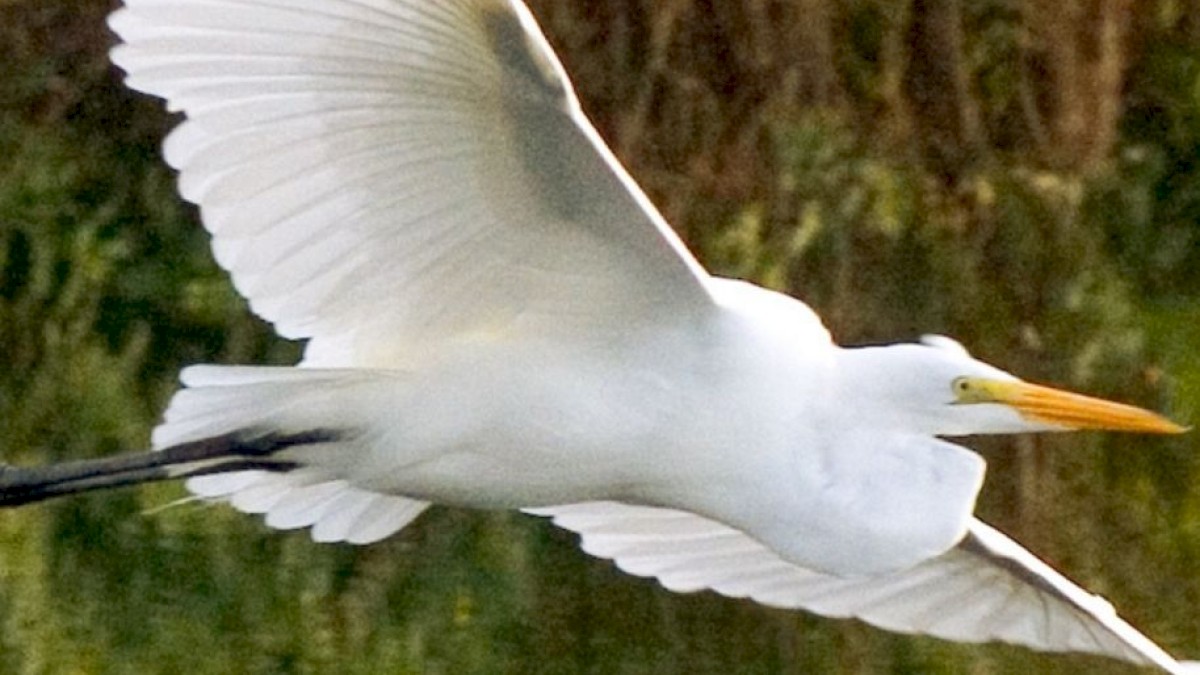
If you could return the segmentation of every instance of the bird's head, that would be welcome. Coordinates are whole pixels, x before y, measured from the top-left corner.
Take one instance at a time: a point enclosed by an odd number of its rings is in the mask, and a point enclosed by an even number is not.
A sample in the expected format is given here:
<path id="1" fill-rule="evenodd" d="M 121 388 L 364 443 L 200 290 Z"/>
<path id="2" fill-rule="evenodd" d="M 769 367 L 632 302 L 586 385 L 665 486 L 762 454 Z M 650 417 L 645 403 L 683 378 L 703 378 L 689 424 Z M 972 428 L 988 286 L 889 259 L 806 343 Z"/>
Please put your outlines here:
<path id="1" fill-rule="evenodd" d="M 1158 414 L 1138 407 L 1091 397 L 1028 382 L 974 358 L 957 342 L 943 336 L 925 336 L 920 343 L 846 350 L 852 363 L 850 370 L 860 377 L 874 371 L 873 380 L 895 414 L 884 418 L 882 422 L 901 425 L 907 430 L 946 436 L 1044 431 L 1103 430 L 1171 434 L 1188 430 Z"/>

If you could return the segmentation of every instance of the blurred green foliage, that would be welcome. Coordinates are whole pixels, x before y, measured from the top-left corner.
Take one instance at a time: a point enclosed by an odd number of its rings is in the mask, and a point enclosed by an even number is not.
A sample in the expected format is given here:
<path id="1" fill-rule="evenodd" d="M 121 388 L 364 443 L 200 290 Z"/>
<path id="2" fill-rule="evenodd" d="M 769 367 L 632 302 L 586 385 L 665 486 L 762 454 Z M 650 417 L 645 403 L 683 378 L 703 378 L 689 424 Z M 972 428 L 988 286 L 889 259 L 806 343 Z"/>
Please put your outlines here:
<path id="1" fill-rule="evenodd" d="M 1055 46 L 1029 47 L 1031 24 L 1064 30 L 1056 15 L 1026 16 L 1006 2 L 638 3 L 534 2 L 603 133 L 715 273 L 752 278 L 807 299 L 846 342 L 884 341 L 938 331 L 962 339 L 979 356 L 1028 376 L 1169 410 L 1185 421 L 1200 419 L 1200 49 L 1197 3 L 1169 0 L 1130 3 L 1117 87 L 1064 99 L 1074 80 L 1106 71 L 1063 73 L 1058 51 L 1083 39 L 1063 32 Z M 543 673 L 913 673 L 1132 672 L 1097 658 L 1039 655 L 1007 646 L 952 645 L 706 595 L 676 596 L 578 553 L 572 536 L 520 515 L 435 509 L 398 536 L 372 547 L 317 546 L 302 533 L 273 533 L 224 507 L 190 504 L 159 509 L 184 495 L 177 486 L 152 486 L 0 514 L 0 673 L 284 672 Z M 195 210 L 179 201 L 156 149 L 172 123 L 156 102 L 128 93 L 106 61 L 108 0 L 6 0 L 0 14 L 0 458 L 16 463 L 95 455 L 143 447 L 181 366 L 193 362 L 290 363 L 299 352 L 252 317 L 212 261 Z M 1091 589 L 1106 595 L 1147 633 L 1180 654 L 1200 655 L 1200 467 L 1193 438 L 1155 439 L 1087 435 L 978 441 L 992 468 L 980 511 Z M 1121 113 L 1084 135 L 1065 122 L 1071 107 L 1108 104 Z M 802 4 L 814 14 L 809 22 L 787 14 Z"/>

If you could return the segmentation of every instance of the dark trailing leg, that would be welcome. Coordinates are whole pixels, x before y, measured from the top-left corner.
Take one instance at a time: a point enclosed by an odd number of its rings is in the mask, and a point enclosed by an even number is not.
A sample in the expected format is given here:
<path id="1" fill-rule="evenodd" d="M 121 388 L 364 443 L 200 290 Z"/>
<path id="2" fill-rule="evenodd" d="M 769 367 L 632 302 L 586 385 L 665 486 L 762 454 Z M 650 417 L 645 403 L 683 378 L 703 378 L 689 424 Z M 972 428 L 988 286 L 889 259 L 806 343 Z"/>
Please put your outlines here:
<path id="1" fill-rule="evenodd" d="M 88 460 L 73 461 L 38 467 L 17 467 L 0 465 L 0 507 L 17 506 L 65 495 L 129 485 L 250 469 L 284 472 L 296 467 L 295 463 L 273 458 L 275 454 L 290 447 L 319 444 L 344 440 L 344 433 L 327 429 L 318 429 L 294 434 L 266 433 L 242 431 L 181 444 L 156 452 L 140 452 Z"/>

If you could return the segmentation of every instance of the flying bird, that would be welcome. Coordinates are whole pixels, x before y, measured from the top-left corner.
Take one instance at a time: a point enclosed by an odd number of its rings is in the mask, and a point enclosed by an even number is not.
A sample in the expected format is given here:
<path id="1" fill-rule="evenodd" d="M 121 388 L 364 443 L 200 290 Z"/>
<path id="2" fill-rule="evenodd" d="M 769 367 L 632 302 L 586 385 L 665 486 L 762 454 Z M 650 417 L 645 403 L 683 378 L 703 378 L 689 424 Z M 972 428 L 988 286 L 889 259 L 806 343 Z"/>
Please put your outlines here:
<path id="1" fill-rule="evenodd" d="M 250 306 L 284 337 L 308 341 L 298 367 L 200 365 L 187 368 L 147 452 L 49 466 L 0 469 L 0 504 L 13 506 L 69 493 L 163 479 L 185 479 L 191 492 L 260 515 L 275 529 L 309 528 L 315 541 L 369 544 L 402 529 L 432 503 L 526 511 L 580 534 L 583 550 L 679 592 L 702 590 L 835 617 L 855 617 L 885 629 L 969 642 L 1004 641 L 1042 650 L 1091 652 L 1179 673 L 1188 668 L 1118 617 L 1108 602 L 1086 592 L 972 514 L 986 466 L 977 454 L 944 439 L 961 435 L 1101 429 L 1177 434 L 1183 428 L 1149 411 L 1028 383 L 978 360 L 950 338 L 929 337 L 912 344 L 841 349 L 805 303 L 746 282 L 713 277 L 696 261 L 587 121 L 565 72 L 527 8 L 517 0 L 127 0 L 109 21 L 122 43 L 111 54 L 132 88 L 161 98 L 185 118 L 163 146 L 184 198 L 198 205 L 216 258 Z"/>

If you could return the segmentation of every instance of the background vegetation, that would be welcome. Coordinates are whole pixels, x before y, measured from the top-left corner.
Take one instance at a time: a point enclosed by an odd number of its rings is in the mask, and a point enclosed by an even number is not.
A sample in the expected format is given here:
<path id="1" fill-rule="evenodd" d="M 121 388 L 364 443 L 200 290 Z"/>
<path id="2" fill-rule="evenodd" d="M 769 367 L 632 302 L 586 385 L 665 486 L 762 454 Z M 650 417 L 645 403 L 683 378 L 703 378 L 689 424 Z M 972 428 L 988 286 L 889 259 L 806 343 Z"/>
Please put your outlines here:
<path id="1" fill-rule="evenodd" d="M 1030 377 L 1160 408 L 1195 424 L 1200 415 L 1200 1 L 1182 0 L 538 0 L 532 3 L 604 135 L 710 268 L 791 291 L 815 306 L 843 342 L 909 339 L 927 331 L 954 335 L 990 361 Z M 703 595 L 675 596 L 578 553 L 571 535 L 519 515 L 436 509 L 389 542 L 367 548 L 313 545 L 304 533 L 270 533 L 257 521 L 219 506 L 160 507 L 183 495 L 177 485 L 84 497 L 0 515 L 0 673 L 282 672 L 543 673 L 914 673 L 1135 672 L 1100 659 L 1038 655 L 1006 646 L 960 646 Z M 171 122 L 156 102 L 125 91 L 104 53 L 112 41 L 102 22 L 112 0 L 0 0 L 0 458 L 17 464 L 143 448 L 181 366 L 195 361 L 292 363 L 299 351 L 252 317 L 211 260 L 195 211 L 178 200 L 157 148 Z M 1108 596 L 1132 621 L 1174 652 L 1200 658 L 1200 466 L 1195 435 L 1158 439 L 1089 434 L 979 441 L 992 466 L 980 512 L 1085 585 Z"/>

